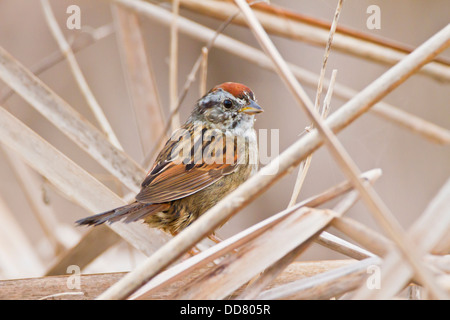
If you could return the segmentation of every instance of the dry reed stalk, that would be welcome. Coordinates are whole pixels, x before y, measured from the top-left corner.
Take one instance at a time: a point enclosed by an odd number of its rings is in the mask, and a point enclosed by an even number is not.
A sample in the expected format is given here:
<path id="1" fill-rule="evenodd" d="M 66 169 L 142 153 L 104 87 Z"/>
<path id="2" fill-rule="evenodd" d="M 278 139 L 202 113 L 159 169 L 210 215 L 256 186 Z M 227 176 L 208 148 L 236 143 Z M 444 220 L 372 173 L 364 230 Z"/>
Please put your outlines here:
<path id="1" fill-rule="evenodd" d="M 370 109 L 374 112 L 372 113 L 378 116 L 412 132 L 418 134 L 427 139 L 431 142 L 444 145 L 450 145 L 450 130 L 441 127 L 437 125 L 405 111 L 384 102 L 379 102 Z M 335 84 L 334 92 L 336 96 L 349 100 L 357 94 L 357 91 L 342 85 L 338 89 Z"/>
<path id="2" fill-rule="evenodd" d="M 450 130 L 437 126 L 437 125 L 412 114 L 402 110 L 390 104 L 380 101 L 371 108 L 372 113 L 382 118 L 422 136 L 432 142 L 446 145 L 450 144 Z M 313 87 L 317 86 L 318 75 L 292 64 L 288 64 L 297 79 L 306 85 Z M 350 100 L 359 93 L 355 90 L 349 87 L 338 83 L 333 83 L 333 90 L 334 96 L 346 100 Z M 253 59 L 258 61 L 261 67 L 271 70 L 274 68 L 267 64 L 267 58 L 260 57 L 257 52 L 253 52 Z M 328 89 L 331 84 L 331 79 L 329 80 L 325 79 L 323 85 Z M 246 51 L 242 50 L 241 55 Z"/>
<path id="3" fill-rule="evenodd" d="M 317 149 L 322 143 L 321 138 L 315 128 L 309 135 L 302 137 L 256 174 L 227 196 L 207 212 L 201 216 L 190 226 L 184 230 L 156 252 L 123 279 L 102 294 L 98 299 L 116 299 L 125 298 L 192 247 L 197 242 L 215 229 L 226 219 L 230 217 L 243 207 L 254 199 L 284 175 L 291 168 L 296 165 L 309 154 Z M 398 64 L 361 92 L 337 111 L 328 117 L 326 122 L 335 132 L 339 132 L 366 111 L 376 102 L 401 82 L 405 80 L 424 64 L 439 53 L 447 44 L 443 34 L 448 32 L 447 28 L 431 38 Z M 131 7 L 139 10 L 147 7 L 142 5 L 140 1 L 133 1 L 132 4 L 139 4 L 139 7 Z M 278 172 L 274 176 L 273 172 Z"/>
<path id="4" fill-rule="evenodd" d="M 75 246 L 58 255 L 47 269 L 45 273 L 46 276 L 62 275 L 67 273 L 67 267 L 71 265 L 77 265 L 82 270 L 99 256 L 107 249 L 118 243 L 121 239 L 115 231 L 105 225 L 101 225 L 93 229 L 88 230 L 78 242 Z M 101 245 L 92 245 L 99 242 L 101 242 Z"/>
<path id="5" fill-rule="evenodd" d="M 423 253 L 431 251 L 445 236 L 450 228 L 450 216 L 448 213 L 450 209 L 450 178 L 440 190 L 427 207 L 424 212 L 414 223 L 408 231 L 414 245 Z M 396 250 L 390 250 L 384 259 L 382 266 L 382 276 L 381 280 L 384 285 L 380 289 L 374 292 L 361 287 L 354 297 L 357 299 L 386 299 L 391 297 L 402 289 L 414 275 L 413 271 L 409 265 L 404 261 L 402 255 Z M 447 298 L 444 294 L 444 299 L 449 298 L 447 293 Z"/>
<path id="6" fill-rule="evenodd" d="M 334 227 L 349 237 L 354 240 L 363 247 L 377 255 L 382 257 L 394 247 L 394 243 L 380 234 L 369 228 L 363 224 L 352 219 L 347 217 L 343 217 L 338 219 L 333 220 L 332 225 Z"/>
<path id="7" fill-rule="evenodd" d="M 422 265 L 419 255 L 409 241 L 408 237 L 392 213 L 375 191 L 369 184 L 364 184 L 359 178 L 359 170 L 340 142 L 329 127 L 324 124 L 318 113 L 314 110 L 314 106 L 307 95 L 270 39 L 251 9 L 244 0 L 234 0 L 240 8 L 249 26 L 258 41 L 275 65 L 279 75 L 304 111 L 313 122 L 324 139 L 326 145 L 341 169 L 354 184 L 355 188 L 359 191 L 361 197 L 376 219 L 397 245 L 417 274 L 417 276 L 427 288 L 432 296 L 439 297 L 445 297 L 445 293 L 436 284 L 426 268 Z M 431 44 L 431 39 L 435 39 L 436 46 L 435 50 L 428 50 L 425 61 L 418 65 L 422 66 L 433 57 L 450 45 L 450 25 L 448 25 L 425 43 Z M 379 100 L 406 79 L 394 79 L 392 83 L 379 91 L 375 101 Z M 418 68 L 415 64 L 410 73 L 415 72 Z M 382 81 L 383 75 L 376 81 Z M 394 67 L 384 74 L 388 74 Z"/>
<path id="8" fill-rule="evenodd" d="M 75 39 L 70 45 L 72 52 L 76 53 L 98 41 L 107 37 L 113 33 L 113 28 L 112 24 L 107 24 L 92 30 L 86 30 L 78 36 Z M 58 49 L 42 59 L 37 63 L 30 68 L 31 72 L 36 75 L 40 75 L 42 73 L 55 65 L 60 62 L 65 60 L 65 57 L 62 52 Z M 15 92 L 9 87 L 5 86 L 0 92 L 0 104 L 4 104 L 12 95 Z"/>
<path id="9" fill-rule="evenodd" d="M 296 202 L 299 195 L 305 179 L 312 160 L 312 155 L 309 155 L 299 166 L 299 170 L 290 201 L 288 206 L 292 206 Z M 323 108 L 320 116 L 325 120 L 328 115 L 330 108 L 331 98 L 337 73 L 337 70 L 333 70 L 330 82 L 324 102 Z M 307 133 L 313 128 L 312 124 L 306 130 Z"/>
<path id="10" fill-rule="evenodd" d="M 38 276 L 43 275 L 44 267 L 40 259 L 37 255 L 35 249 L 30 242 L 27 235 L 17 221 L 2 197 L 0 197 L 0 217 L 1 221 L 0 228 L 0 278 L 13 278 L 22 277 L 23 275 Z"/>
<path id="11" fill-rule="evenodd" d="M 314 241 L 319 244 L 334 251 L 338 252 L 347 256 L 354 259 L 361 260 L 373 256 L 373 253 L 338 237 L 325 231 L 324 230 Z"/>
<path id="12" fill-rule="evenodd" d="M 450 233 L 447 233 L 442 239 L 430 252 L 433 254 L 450 254 Z"/>
<path id="13" fill-rule="evenodd" d="M 320 72 L 317 86 L 315 102 L 315 108 L 318 112 L 320 108 L 320 99 L 323 88 L 323 82 L 324 80 L 326 67 L 331 48 L 333 37 L 336 31 L 338 21 L 340 14 L 342 8 L 343 0 L 339 0 L 335 13 L 332 24 L 330 29 Z M 300 193 L 305 178 L 310 166 L 312 159 L 312 155 L 310 155 L 299 165 L 299 170 L 293 192 L 290 199 L 289 206 L 293 205 L 296 201 Z M 334 78 L 332 77 L 327 93 L 331 100 L 331 96 L 333 87 L 332 83 L 334 84 L 336 73 L 334 73 Z M 309 131 L 313 125 L 310 125 L 306 131 Z M 327 117 L 322 113 L 322 119 Z M 325 105 L 323 109 L 325 111 Z"/>
<path id="14" fill-rule="evenodd" d="M 188 286 L 180 290 L 171 298 L 176 299 L 222 299 L 229 295 L 253 277 L 294 249 L 315 235 L 326 226 L 337 213 L 327 210 L 311 209 L 303 207 L 293 213 L 258 237 L 242 246 L 238 252 L 225 258 L 215 267 L 200 277 Z"/>
<path id="15" fill-rule="evenodd" d="M 65 56 L 67 61 L 69 64 L 71 73 L 72 73 L 81 92 L 97 121 L 110 142 L 118 149 L 123 150 L 121 145 L 112 128 L 103 111 L 89 87 L 78 64 L 69 44 L 66 40 L 56 20 L 48 0 L 41 0 L 41 5 L 44 12 L 45 18 L 49 28 L 53 35 L 61 51 Z"/>
<path id="16" fill-rule="evenodd" d="M 50 244 L 53 250 L 53 255 L 57 255 L 66 249 L 67 249 L 68 239 L 60 233 L 57 232 L 61 225 L 56 216 L 51 206 L 44 203 L 42 196 L 43 195 L 36 191 L 42 189 L 42 182 L 38 180 L 34 173 L 17 155 L 7 148 L 3 148 L 7 159 L 16 176 L 17 180 L 23 191 L 23 193 L 27 200 L 37 221 L 43 232 L 45 237 Z"/>
<path id="17" fill-rule="evenodd" d="M 202 51 L 202 56 L 201 73 L 199 89 L 199 96 L 201 97 L 206 94 L 207 88 L 207 81 L 208 53 L 209 53 L 207 48 L 203 46 Z"/>
<path id="18" fill-rule="evenodd" d="M 0 299 L 3 300 L 68 300 L 91 299 L 104 290 L 117 280 L 123 277 L 124 273 L 107 273 L 105 274 L 80 275 L 81 288 L 69 290 L 67 285 L 70 275 L 66 275 L 36 278 L 18 279 L 3 281 L 0 282 Z"/>
<path id="19" fill-rule="evenodd" d="M 326 46 L 330 28 L 330 24 L 318 26 L 311 23 L 306 23 L 295 18 L 296 14 L 286 9 L 265 4 L 257 4 L 254 11 L 256 16 L 267 32 L 302 41 L 316 45 Z M 341 32 L 338 28 L 333 45 L 336 50 L 375 62 L 382 63 L 391 66 L 396 64 L 408 54 L 407 50 L 400 50 L 388 45 L 378 42 L 368 40 L 370 36 L 361 34 L 358 38 L 348 32 Z M 236 10 L 235 4 L 225 1 L 216 1 L 212 0 L 208 1 L 198 0 L 182 0 L 180 5 L 210 17 L 212 16 L 223 20 Z M 450 67 L 447 61 L 434 61 L 422 69 L 420 73 L 439 81 L 450 82 Z M 242 25 L 247 26 L 244 15 L 240 15 L 232 22 Z M 262 6 L 265 10 L 259 10 Z"/>
<path id="20" fill-rule="evenodd" d="M 134 161 L 126 154 L 111 144 L 101 132 L 85 119 L 65 101 L 51 90 L 51 89 L 29 71 L 0 46 L 0 78 L 6 83 L 39 112 L 67 136 L 97 161 L 115 177 L 131 190 L 137 193 L 140 189 L 140 184 L 146 172 Z"/>
<path id="21" fill-rule="evenodd" d="M 241 293 L 236 296 L 234 300 L 251 300 L 255 299 L 258 294 L 262 291 L 278 277 L 280 273 L 284 271 L 294 260 L 304 252 L 317 237 L 317 236 L 309 239 L 298 246 L 288 253 L 283 257 L 268 267 L 260 273 L 255 275 L 254 277 L 242 285 L 244 288 Z"/>
<path id="22" fill-rule="evenodd" d="M 64 194 L 74 202 L 93 213 L 101 212 L 112 207 L 122 206 L 126 203 L 105 186 L 44 140 L 29 128 L 4 109 L 0 107 L 0 141 L 18 153 L 28 164 L 42 175 Z M 125 224 L 117 222 L 110 227 L 137 248 L 146 254 L 150 254 L 170 237 L 161 231 L 149 228 L 137 223 Z M 95 246 L 106 250 L 101 241 L 90 242 L 89 250 L 98 250 Z"/>
<path id="23" fill-rule="evenodd" d="M 323 20 L 288 9 L 269 2 L 270 1 L 260 1 L 253 7 L 259 11 L 264 11 L 284 19 L 286 21 L 292 20 L 311 25 L 316 28 L 320 28 L 328 32 L 331 27 L 331 22 Z M 391 39 L 381 37 L 344 26 L 338 26 L 337 29 L 338 32 L 356 39 L 366 41 L 387 48 L 393 49 L 400 52 L 408 54 L 414 50 L 411 46 L 400 43 Z M 450 65 L 450 61 L 444 57 L 436 57 L 434 60 L 446 65 Z M 196 2 L 200 4 L 205 4 L 200 1 Z M 181 6 L 187 7 L 184 2 Z M 246 26 L 243 20 L 241 25 Z M 325 41 L 321 44 L 325 47 Z M 289 38 L 293 38 L 287 35 L 285 35 Z M 211 1 L 209 2 L 213 3 L 215 2 Z M 190 0 L 185 0 L 186 2 Z"/>
<path id="24" fill-rule="evenodd" d="M 21 156 L 29 165 L 40 173 L 49 181 L 76 203 L 92 212 L 96 212 L 107 209 L 112 205 L 119 205 L 123 203 L 115 194 L 74 163 L 68 158 L 34 132 L 28 127 L 3 108 L 0 108 L 0 120 L 2 124 L 0 128 L 2 133 L 0 137 L 2 142 L 4 143 Z"/>
<path id="25" fill-rule="evenodd" d="M 342 8 L 343 0 L 339 0 L 336 8 L 335 13 L 326 43 L 324 56 L 323 57 L 322 66 L 320 70 L 319 79 L 317 87 L 316 95 L 315 100 L 315 107 L 318 112 L 321 104 L 320 100 L 323 88 L 323 82 L 325 75 L 326 67 L 331 50 L 331 46 L 333 41 L 333 38 L 336 32 L 337 25 Z"/>
<path id="26" fill-rule="evenodd" d="M 372 113 L 382 118 L 422 136 L 432 142 L 446 145 L 450 144 L 450 130 L 437 126 L 437 125 L 412 114 L 402 110 L 390 104 L 380 101 L 371 108 Z M 315 86 L 317 82 L 317 75 L 307 70 L 291 64 L 288 64 L 297 78 L 308 86 Z M 333 83 L 333 90 L 334 96 L 346 100 L 350 100 L 359 93 L 358 91 L 338 83 Z M 331 81 L 324 80 L 324 85 L 327 89 L 330 85 Z"/>
<path id="27" fill-rule="evenodd" d="M 180 16 L 178 22 L 180 31 L 200 41 L 207 42 L 216 37 L 213 43 L 214 47 L 221 49 L 229 53 L 240 57 L 263 68 L 274 71 L 273 65 L 269 58 L 261 51 L 222 34 L 218 36 L 215 31 L 204 26 L 187 19 Z M 383 102 L 379 102 L 371 109 L 377 115 L 382 117 L 413 132 L 421 135 L 433 142 L 443 144 L 450 144 L 450 131 L 392 106 Z M 172 20 L 172 16 L 170 12 L 150 3 L 138 0 L 110 0 L 116 3 L 118 3 L 129 9 L 140 13 L 155 22 L 169 27 Z M 318 76 L 307 70 L 292 64 L 288 64 L 298 79 L 308 85 L 316 88 Z M 335 96 L 340 97 L 346 100 L 351 100 L 359 92 L 346 86 L 336 83 L 334 89 Z M 328 86 L 328 82 L 325 80 L 323 85 Z"/>
<path id="28" fill-rule="evenodd" d="M 403 263 L 403 256 L 397 252 L 392 251 L 383 257 L 383 262 L 380 267 L 381 273 L 381 279 L 380 281 L 383 285 L 375 292 L 369 288 L 362 286 L 348 298 L 356 300 L 362 300 L 391 299 L 402 290 L 412 277 L 414 273 L 407 263 Z M 439 298 L 440 299 L 445 299 L 445 290 Z M 385 272 L 392 271 L 388 274 Z M 397 276 L 401 276 L 398 280 Z M 433 280 L 437 281 L 437 277 Z"/>
<path id="29" fill-rule="evenodd" d="M 371 252 L 351 243 L 324 231 L 315 241 L 317 243 L 332 250 L 336 251 L 349 257 L 358 260 L 362 260 L 366 258 L 374 256 L 374 253 Z"/>
<path id="30" fill-rule="evenodd" d="M 265 300 L 282 299 L 309 299 L 329 299 L 341 295 L 358 287 L 367 276 L 367 269 L 371 266 L 380 264 L 381 260 L 377 257 L 371 257 L 355 263 L 335 269 L 304 279 L 299 280 L 267 290 L 258 295 L 257 299 Z"/>
<path id="31" fill-rule="evenodd" d="M 127 273 L 121 272 L 113 272 L 115 273 L 91 274 L 80 274 L 80 281 L 82 285 L 80 290 L 75 289 L 68 292 L 67 284 L 68 278 L 73 275 L 65 275 L 46 277 L 5 280 L 0 281 L 0 300 L 32 300 L 41 299 L 47 297 L 58 300 L 68 300 L 91 299 L 98 295 L 109 287 L 123 277 Z M 354 263 L 352 260 L 321 260 L 323 261 L 301 262 L 295 262 L 288 266 L 273 283 L 274 287 L 295 281 L 334 269 Z M 212 266 L 208 266 L 194 271 L 168 287 L 147 297 L 147 299 L 167 299 L 180 288 L 187 285 L 200 274 L 208 270 Z M 61 296 L 61 293 L 78 293 L 74 295 L 66 294 Z M 79 295 L 82 291 L 83 295 Z"/>
<path id="32" fill-rule="evenodd" d="M 335 83 L 337 75 L 337 70 L 333 69 L 330 80 L 330 83 L 327 89 L 327 93 L 326 94 L 321 112 L 321 114 L 322 118 L 326 119 L 330 111 L 331 107 L 331 99 L 333 94 L 334 88 Z"/>
<path id="33" fill-rule="evenodd" d="M 341 217 L 333 220 L 331 225 L 354 240 L 359 244 L 381 257 L 385 256 L 392 250 L 396 248 L 393 243 L 382 235 L 369 228 L 363 224 L 349 218 Z M 423 258 L 425 263 L 433 272 L 436 275 L 447 271 L 445 266 L 448 261 L 448 257 L 442 256 L 425 255 Z M 417 279 L 412 279 L 417 283 Z"/>
<path id="34" fill-rule="evenodd" d="M 127 88 L 131 101 L 138 130 L 140 144 L 144 155 L 148 154 L 150 150 L 150 143 L 154 143 L 161 134 L 165 138 L 163 130 L 164 117 L 152 64 L 148 58 L 145 46 L 145 42 L 140 28 L 139 19 L 136 13 L 131 12 L 120 7 L 113 5 L 112 8 L 115 25 L 117 32 L 117 39 L 123 70 L 125 77 Z"/>
<path id="35" fill-rule="evenodd" d="M 430 251 L 438 245 L 442 239 L 448 239 L 447 235 L 450 228 L 450 216 L 448 213 L 450 210 L 450 179 L 447 180 L 435 196 L 429 203 L 424 211 L 411 227 L 409 232 L 413 235 L 417 242 L 426 247 L 426 251 Z"/>
<path id="36" fill-rule="evenodd" d="M 180 117 L 178 111 L 176 111 L 178 103 L 178 40 L 178 27 L 179 5 L 180 0 L 174 0 L 172 4 L 172 20 L 170 28 L 170 53 L 169 76 L 169 88 L 170 106 L 170 110 L 173 114 L 171 117 L 172 131 L 177 129 L 181 126 Z"/>
<path id="37" fill-rule="evenodd" d="M 308 247 L 314 239 L 318 238 L 319 234 L 318 232 L 317 234 L 301 244 L 263 271 L 256 279 L 252 279 L 251 283 L 236 299 L 253 299 L 269 284 L 290 264 L 302 254 Z M 332 209 L 336 217 L 341 216 L 347 212 L 356 202 L 358 199 L 358 193 L 353 190 Z"/>
<path id="38" fill-rule="evenodd" d="M 425 257 L 425 258 L 427 262 L 431 265 L 439 272 L 450 274 L 450 255 L 436 255 L 430 254 Z"/>
<path id="39" fill-rule="evenodd" d="M 299 280 L 309 278 L 331 270 L 350 265 L 355 263 L 355 261 L 351 259 L 347 259 L 343 260 L 328 260 L 306 261 L 295 261 L 288 265 L 286 269 L 282 271 L 282 272 L 273 282 L 269 284 L 265 290 L 267 290 L 291 283 Z M 237 297 L 242 291 L 245 286 L 242 286 L 231 295 L 226 298 L 229 299 L 236 299 Z"/>
<path id="40" fill-rule="evenodd" d="M 180 263 L 165 271 L 161 272 L 134 294 L 132 295 L 131 299 L 141 299 L 147 297 L 157 290 L 161 289 L 196 269 L 201 267 L 228 253 L 237 248 L 244 243 L 254 238 L 286 217 L 296 210 L 302 207 L 316 207 L 339 196 L 348 191 L 350 186 L 349 182 L 344 182 L 325 191 L 320 194 L 305 200 L 290 208 L 276 214 L 231 237 L 208 249 Z M 380 176 L 381 172 L 377 169 L 373 169 L 363 174 L 363 178 L 373 182 Z M 344 251 L 347 244 L 343 243 L 339 246 L 335 246 L 336 250 Z"/>

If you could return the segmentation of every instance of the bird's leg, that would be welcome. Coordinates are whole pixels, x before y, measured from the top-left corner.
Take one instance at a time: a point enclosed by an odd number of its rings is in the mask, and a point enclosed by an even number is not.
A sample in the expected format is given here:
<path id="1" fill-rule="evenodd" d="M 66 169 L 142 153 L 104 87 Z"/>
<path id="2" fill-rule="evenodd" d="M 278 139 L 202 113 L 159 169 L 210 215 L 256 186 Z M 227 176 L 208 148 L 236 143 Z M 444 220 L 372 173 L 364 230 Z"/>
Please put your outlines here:
<path id="1" fill-rule="evenodd" d="M 198 246 L 194 246 L 187 252 L 186 253 L 187 257 L 186 258 L 192 257 L 193 256 L 201 252 L 201 250 L 196 247 Z M 172 232 L 171 233 L 174 237 L 179 233 L 174 231 Z"/>
<path id="2" fill-rule="evenodd" d="M 209 239 L 217 244 L 223 241 L 221 240 L 223 239 L 218 238 L 213 232 L 212 234 L 208 235 L 208 239 Z"/>
<path id="3" fill-rule="evenodd" d="M 210 234 L 210 235 L 206 237 L 212 241 L 217 244 L 221 242 L 223 240 L 214 235 L 216 234 Z M 195 246 L 187 253 L 190 254 L 192 256 L 197 254 L 201 252 L 201 250 L 196 246 Z"/>
<path id="4" fill-rule="evenodd" d="M 188 252 L 189 255 L 192 256 L 196 255 L 202 251 L 200 250 L 195 246 L 191 248 Z"/>
<path id="5" fill-rule="evenodd" d="M 217 244 L 218 244 L 223 241 L 223 240 L 218 237 L 213 233 L 208 236 L 209 239 Z M 238 252 L 237 247 L 230 252 L 234 253 Z"/>
<path id="6" fill-rule="evenodd" d="M 191 256 L 193 256 L 201 252 L 201 250 L 196 246 L 192 247 L 187 253 Z M 210 235 L 206 237 L 212 241 L 217 244 L 221 242 L 223 240 L 214 235 L 216 234 L 210 234 Z"/>

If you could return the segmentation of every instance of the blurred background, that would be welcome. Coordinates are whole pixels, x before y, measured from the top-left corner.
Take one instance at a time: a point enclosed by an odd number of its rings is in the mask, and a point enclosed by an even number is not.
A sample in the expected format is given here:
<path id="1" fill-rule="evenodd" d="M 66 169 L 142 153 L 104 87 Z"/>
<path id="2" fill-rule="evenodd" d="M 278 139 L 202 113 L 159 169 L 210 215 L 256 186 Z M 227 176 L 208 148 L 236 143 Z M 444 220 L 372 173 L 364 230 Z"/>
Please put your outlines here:
<path id="1" fill-rule="evenodd" d="M 362 171 L 380 167 L 384 173 L 375 185 L 375 189 L 405 229 L 414 222 L 450 175 L 450 150 L 448 146 L 438 145 L 368 112 L 337 136 Z M 257 117 L 256 129 L 279 129 L 279 152 L 283 151 L 295 141 L 310 122 L 277 75 L 219 49 L 211 49 L 208 58 L 207 89 L 226 81 L 244 83 L 252 89 L 265 112 Z M 340 17 L 339 25 L 415 47 L 419 45 L 449 23 L 450 2 L 443 0 L 424 1 L 416 0 L 380 1 L 346 0 Z M 88 83 L 126 152 L 140 164 L 153 143 L 142 147 L 124 76 L 116 35 L 112 28 L 113 32 L 76 53 L 77 60 Z M 0 0 L 0 45 L 30 70 L 59 48 L 45 21 L 40 2 L 33 0 Z M 450 128 L 450 85 L 420 74 L 412 77 L 385 98 L 386 102 L 445 128 Z M 8 110 L 58 149 L 119 194 L 126 192 L 111 179 L 106 171 L 60 132 L 21 98 L 14 94 L 1 104 Z M 49 247 L 19 183 L 4 153 L 0 152 L 0 196 L 28 241 L 29 245 L 47 266 Z M 59 24 L 68 40 L 75 39 L 79 34 L 113 23 L 110 1 L 59 0 L 50 2 Z M 224 239 L 249 226 L 286 208 L 289 202 L 297 174 L 296 168 L 233 218 L 217 233 Z M 142 16 L 140 21 L 149 60 L 153 68 L 162 105 L 167 119 L 169 112 L 169 73 L 170 29 Z M 358 91 L 364 88 L 387 70 L 388 66 L 365 60 L 332 49 L 328 63 L 326 77 L 330 76 L 333 69 L 338 69 L 337 81 Z M 92 123 L 96 122 L 77 86 L 66 62 L 62 61 L 40 74 L 39 78 Z M 314 154 L 299 200 L 312 196 L 346 179 L 325 147 Z M 64 232 L 73 243 L 88 229 L 75 227 L 74 221 L 91 213 L 67 200 L 49 183 L 35 174 L 42 181 L 39 193 L 65 227 Z M 319 75 L 325 48 L 278 36 L 270 36 L 286 60 Z M 109 259 L 92 263 L 85 272 L 100 272 L 130 270 L 144 256 L 124 243 L 106 253 Z M 337 4 L 335 0 L 307 0 L 297 1 L 277 0 L 272 3 L 312 17 L 331 22 Z M 204 44 L 180 32 L 178 62 L 179 66 L 178 85 L 181 89 Z M 301 256 L 301 260 L 340 259 L 344 256 L 314 244 Z M 254 47 L 259 48 L 251 32 L 245 27 L 230 24 L 223 33 Z M 181 122 L 186 119 L 199 96 L 199 82 L 197 77 L 180 109 Z M 359 203 L 347 214 L 378 231 L 377 223 L 363 204 Z M 81 30 L 66 29 L 67 6 L 77 4 L 81 10 Z M 221 21 L 181 8 L 181 15 L 214 29 L 218 28 Z M 369 30 L 366 24 L 369 14 L 365 10 L 374 3 L 381 8 L 381 29 Z M 39 275 L 25 268 L 16 274 L 0 271 L 0 278 Z M 345 102 L 334 96 L 331 103 L 331 113 Z M 313 101 L 316 89 L 304 86 Z M 450 51 L 446 50 L 440 56 L 450 60 Z M 0 81 L 0 91 L 7 86 Z"/>

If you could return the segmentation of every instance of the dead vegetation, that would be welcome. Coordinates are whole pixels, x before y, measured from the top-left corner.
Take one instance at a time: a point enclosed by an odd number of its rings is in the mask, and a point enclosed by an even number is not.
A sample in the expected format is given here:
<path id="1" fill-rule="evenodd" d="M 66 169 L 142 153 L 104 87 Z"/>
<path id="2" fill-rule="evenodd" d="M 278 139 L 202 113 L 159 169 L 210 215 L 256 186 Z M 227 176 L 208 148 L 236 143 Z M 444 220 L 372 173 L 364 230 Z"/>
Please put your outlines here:
<path id="1" fill-rule="evenodd" d="M 95 37 L 83 42 L 67 42 L 48 0 L 41 0 L 44 19 L 60 50 L 31 70 L 0 46 L 0 78 L 4 83 L 0 97 L 0 137 L 2 146 L 43 233 L 50 244 L 51 262 L 46 264 L 28 242 L 27 237 L 8 208 L 6 199 L 0 198 L 0 277 L 0 297 L 4 299 L 256 299 L 396 299 L 404 289 L 420 291 L 420 298 L 448 299 L 450 293 L 448 253 L 450 246 L 450 179 L 445 183 L 418 219 L 406 230 L 373 188 L 383 168 L 361 172 L 336 135 L 368 111 L 433 143 L 449 146 L 450 131 L 382 101 L 384 97 L 417 72 L 436 81 L 450 82 L 450 64 L 437 55 L 450 46 L 450 25 L 446 26 L 414 50 L 398 44 L 338 26 L 343 1 L 338 1 L 333 21 L 329 24 L 262 1 L 251 5 L 244 0 L 226 1 L 173 0 L 170 11 L 155 3 L 137 0 L 110 0 L 114 22 L 100 30 L 98 38 L 115 31 L 128 91 L 145 157 L 139 164 L 125 151 L 83 74 L 74 54 L 98 41 Z M 70 201 L 85 209 L 87 215 L 125 204 L 139 190 L 141 180 L 167 134 L 180 123 L 179 110 L 188 92 L 197 89 L 192 86 L 196 78 L 200 79 L 200 94 L 206 91 L 209 52 L 218 48 L 278 74 L 299 107 L 311 123 L 297 141 L 175 238 L 138 223 L 125 224 L 119 223 L 90 229 L 73 244 L 68 245 L 66 227 L 38 195 L 42 183 L 31 171 L 35 171 Z M 298 165 L 298 177 L 287 208 L 237 233 L 218 244 L 204 248 L 200 242 L 226 220 L 254 201 Z M 117 184 L 129 191 L 125 196 L 112 191 L 91 172 L 87 171 L 16 117 L 4 104 L 14 95 L 19 96 L 108 172 Z M 147 256 L 132 271 L 81 276 L 82 288 L 68 290 L 67 266 L 75 265 L 82 269 L 122 239 Z M 139 21 L 148 18 L 170 29 L 170 94 L 167 118 L 156 83 L 159 77 L 154 74 Z M 334 50 L 387 66 L 386 71 L 362 90 L 357 91 L 338 82 L 338 70 L 333 70 L 330 79 L 326 79 L 327 59 Z M 314 154 L 321 147 L 327 149 L 347 180 L 309 198 L 297 201 Z M 39 74 L 51 68 L 59 61 L 67 61 L 71 73 L 95 119 L 94 123 L 89 121 L 39 78 Z M 323 62 L 318 75 L 286 61 L 271 40 L 270 34 L 325 47 Z M 177 37 L 182 32 L 204 44 L 182 88 L 178 88 L 178 62 L 183 63 Z M 348 260 L 296 261 L 313 241 L 348 256 Z M 262 49 L 251 46 L 221 33 L 230 23 L 242 25 L 252 32 Z M 343 215 L 359 200 L 367 207 L 382 232 Z M 180 15 L 180 8 L 224 21 L 215 31 Z M 382 285 L 374 291 L 368 282 L 377 270 Z M 330 112 L 330 103 L 337 98 L 349 100 L 334 112 Z M 357 244 L 353 244 L 328 232 L 332 226 Z M 310 99 L 302 85 L 316 88 L 315 102 Z M 185 255 L 195 245 L 202 251 L 194 256 Z"/>

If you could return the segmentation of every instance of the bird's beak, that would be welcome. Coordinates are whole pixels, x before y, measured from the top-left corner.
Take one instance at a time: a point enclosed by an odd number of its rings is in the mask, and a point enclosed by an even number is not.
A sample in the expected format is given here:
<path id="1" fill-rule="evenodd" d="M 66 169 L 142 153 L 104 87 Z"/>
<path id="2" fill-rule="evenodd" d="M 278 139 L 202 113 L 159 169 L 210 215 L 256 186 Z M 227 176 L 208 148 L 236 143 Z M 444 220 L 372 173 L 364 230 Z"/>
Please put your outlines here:
<path id="1" fill-rule="evenodd" d="M 250 103 L 241 109 L 240 108 L 240 112 L 251 115 L 263 112 L 264 111 L 258 104 L 251 100 Z"/>

